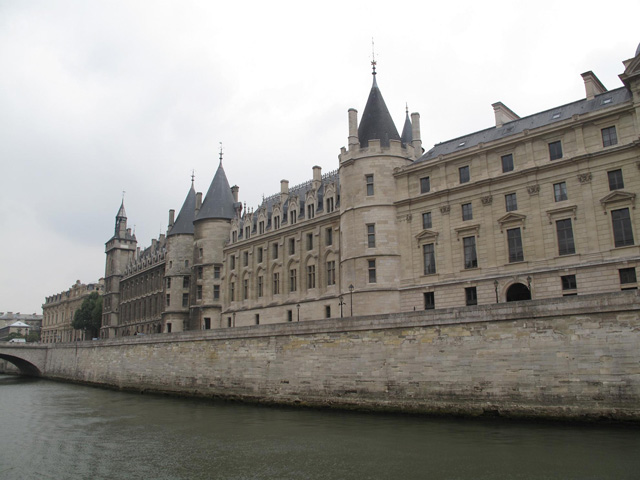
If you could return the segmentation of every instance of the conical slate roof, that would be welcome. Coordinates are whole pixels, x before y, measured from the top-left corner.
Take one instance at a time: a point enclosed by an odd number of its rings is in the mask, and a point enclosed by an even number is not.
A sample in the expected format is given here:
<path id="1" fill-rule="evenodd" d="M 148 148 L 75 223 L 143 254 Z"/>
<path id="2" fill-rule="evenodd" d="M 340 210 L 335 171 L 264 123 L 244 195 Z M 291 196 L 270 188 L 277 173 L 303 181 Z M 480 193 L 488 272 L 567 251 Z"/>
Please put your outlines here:
<path id="1" fill-rule="evenodd" d="M 124 206 L 124 200 L 122 200 L 122 202 L 116 217 L 121 217 L 125 218 L 127 217 L 126 212 Z"/>
<path id="2" fill-rule="evenodd" d="M 382 146 L 389 147 L 389 140 L 401 140 L 396 128 L 387 108 L 381 93 L 377 85 L 375 73 L 374 74 L 373 84 L 362 117 L 358 130 L 358 135 L 361 148 L 368 147 L 368 141 L 376 139 L 380 140 Z"/>
<path id="3" fill-rule="evenodd" d="M 194 234 L 194 229 L 193 222 L 195 218 L 196 194 L 193 183 L 192 181 L 191 187 L 187 195 L 179 213 L 173 225 L 167 235 L 168 236 L 182 234 Z"/>
<path id="4" fill-rule="evenodd" d="M 207 219 L 231 219 L 235 217 L 234 204 L 234 199 L 225 173 L 221 162 L 214 177 L 200 209 L 195 219 L 197 221 Z"/>
<path id="5" fill-rule="evenodd" d="M 407 108 L 405 121 L 403 129 L 401 136 L 401 140 L 403 145 L 406 145 L 411 143 L 413 139 L 412 136 L 412 126 L 410 118 L 409 117 L 408 110 Z"/>

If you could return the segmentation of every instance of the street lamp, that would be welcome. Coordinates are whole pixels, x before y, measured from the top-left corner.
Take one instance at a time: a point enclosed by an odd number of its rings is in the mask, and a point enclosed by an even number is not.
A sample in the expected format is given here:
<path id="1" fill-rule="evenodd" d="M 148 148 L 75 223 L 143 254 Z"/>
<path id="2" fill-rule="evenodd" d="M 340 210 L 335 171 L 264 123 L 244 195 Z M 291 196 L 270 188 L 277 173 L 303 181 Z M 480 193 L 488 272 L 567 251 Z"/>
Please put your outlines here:
<path id="1" fill-rule="evenodd" d="M 343 300 L 342 294 L 339 298 L 339 304 L 340 308 L 341 318 L 343 318 L 343 305 L 345 305 L 345 302 Z"/>
<path id="2" fill-rule="evenodd" d="M 495 295 L 496 299 L 496 303 L 499 303 L 498 294 L 498 289 L 499 283 L 497 279 L 494 281 Z"/>
<path id="3" fill-rule="evenodd" d="M 299 303 L 296 305 L 297 309 L 297 320 L 299 323 L 300 317 L 300 305 Z"/>
<path id="4" fill-rule="evenodd" d="M 353 292 L 354 288 L 353 284 L 350 284 L 348 288 L 350 292 L 350 316 L 353 317 Z"/>

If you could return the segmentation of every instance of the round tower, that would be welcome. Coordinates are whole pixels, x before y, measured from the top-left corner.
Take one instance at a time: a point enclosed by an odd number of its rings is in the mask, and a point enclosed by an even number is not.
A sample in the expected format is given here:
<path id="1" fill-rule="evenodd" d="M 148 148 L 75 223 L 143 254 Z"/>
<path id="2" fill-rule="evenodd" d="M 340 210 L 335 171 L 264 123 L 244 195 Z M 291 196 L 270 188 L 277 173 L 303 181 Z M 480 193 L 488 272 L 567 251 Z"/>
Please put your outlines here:
<path id="1" fill-rule="evenodd" d="M 341 190 L 340 228 L 341 236 L 341 293 L 345 299 L 353 302 L 352 311 L 355 316 L 399 311 L 400 251 L 396 218 L 394 169 L 410 164 L 415 156 L 410 126 L 406 124 L 401 138 L 390 115 L 376 81 L 375 62 L 373 62 L 373 84 L 359 126 L 356 109 L 349 109 L 349 147 L 341 150 L 339 171 Z"/>

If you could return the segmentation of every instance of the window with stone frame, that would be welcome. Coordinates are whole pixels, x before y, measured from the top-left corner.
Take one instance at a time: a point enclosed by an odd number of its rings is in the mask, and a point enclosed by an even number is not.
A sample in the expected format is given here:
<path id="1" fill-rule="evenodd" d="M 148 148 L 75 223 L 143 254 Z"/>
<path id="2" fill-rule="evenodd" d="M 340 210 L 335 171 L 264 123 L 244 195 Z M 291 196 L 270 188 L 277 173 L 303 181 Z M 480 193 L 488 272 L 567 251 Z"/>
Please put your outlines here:
<path id="1" fill-rule="evenodd" d="M 366 196 L 370 196 L 374 195 L 374 175 L 372 174 L 367 174 L 369 175 L 365 175 L 366 189 Z"/>
<path id="2" fill-rule="evenodd" d="M 297 269 L 293 268 L 295 269 L 290 269 L 289 282 L 289 288 L 290 292 L 295 292 L 297 289 Z"/>
<path id="3" fill-rule="evenodd" d="M 576 277 L 575 275 L 565 275 L 561 277 L 561 283 L 564 296 L 576 295 L 577 286 Z"/>
<path id="4" fill-rule="evenodd" d="M 628 288 L 637 288 L 637 282 L 636 271 L 635 267 L 630 267 L 632 268 L 627 268 L 619 269 L 619 273 L 620 283 L 623 289 Z"/>
<path id="5" fill-rule="evenodd" d="M 610 191 L 622 189 L 624 188 L 623 174 L 621 169 L 616 169 L 608 172 L 608 177 L 609 187 Z"/>
<path id="6" fill-rule="evenodd" d="M 257 261 L 258 263 L 262 263 L 263 261 L 263 248 L 261 247 L 257 247 Z"/>
<path id="7" fill-rule="evenodd" d="M 430 178 L 431 177 L 428 176 L 420 178 L 420 193 L 428 193 L 430 190 Z"/>
<path id="8" fill-rule="evenodd" d="M 307 289 L 311 289 L 316 287 L 316 274 L 315 265 L 308 265 L 307 268 Z"/>
<path id="9" fill-rule="evenodd" d="M 294 255 L 295 253 L 295 238 L 291 238 L 288 240 L 289 250 L 289 255 Z"/>
<path id="10" fill-rule="evenodd" d="M 278 259 L 278 245 L 277 243 L 273 243 L 272 245 L 273 259 Z"/>
<path id="11" fill-rule="evenodd" d="M 559 255 L 569 255 L 575 253 L 575 248 L 573 232 L 571 219 L 564 219 L 556 221 L 556 225 L 558 246 L 558 251 Z"/>
<path id="12" fill-rule="evenodd" d="M 514 211 L 518 209 L 517 202 L 517 197 L 516 193 L 505 194 L 505 207 L 507 212 Z"/>
<path id="13" fill-rule="evenodd" d="M 217 265 L 215 265 L 214 268 L 214 279 L 220 279 L 221 275 L 221 266 Z"/>
<path id="14" fill-rule="evenodd" d="M 308 251 L 313 249 L 313 233 L 308 233 L 306 236 L 306 247 Z"/>
<path id="15" fill-rule="evenodd" d="M 632 245 L 634 245 L 634 239 L 632 229 L 630 214 L 628 208 L 622 208 L 624 209 L 612 210 L 611 215 L 613 230 L 615 247 L 622 247 Z"/>
<path id="16" fill-rule="evenodd" d="M 426 212 L 422 213 L 422 228 L 425 229 L 431 229 L 432 227 L 432 217 L 431 212 Z"/>
<path id="17" fill-rule="evenodd" d="M 466 204 L 462 204 L 462 220 L 465 221 L 472 220 L 473 218 L 472 203 L 464 203 Z"/>
<path id="18" fill-rule="evenodd" d="M 218 285 L 214 285 L 213 288 L 213 296 L 214 300 L 219 300 L 220 298 L 220 286 Z"/>
<path id="19" fill-rule="evenodd" d="M 279 273 L 280 272 L 274 272 L 273 275 L 273 286 L 272 284 L 273 289 L 272 290 L 274 295 L 276 295 L 280 293 Z"/>
<path id="20" fill-rule="evenodd" d="M 260 274 L 257 278 L 257 294 L 258 298 L 261 298 L 263 295 L 263 276 L 261 275 Z"/>
<path id="21" fill-rule="evenodd" d="M 368 260 L 368 283 L 375 283 L 377 282 L 376 271 L 376 261 L 374 260 Z"/>
<path id="22" fill-rule="evenodd" d="M 464 258 L 464 269 L 478 268 L 477 258 L 476 245 L 475 236 L 472 236 L 463 238 Z"/>
<path id="23" fill-rule="evenodd" d="M 366 225 L 367 231 L 367 247 L 370 248 L 374 248 L 375 246 L 375 224 L 368 224 Z"/>
<path id="24" fill-rule="evenodd" d="M 612 126 L 601 129 L 602 141 L 604 147 L 615 145 L 618 143 L 617 135 L 615 126 Z"/>
<path id="25" fill-rule="evenodd" d="M 248 262 L 249 254 L 246 250 L 244 253 L 243 251 L 243 266 L 247 267 L 248 266 Z"/>
<path id="26" fill-rule="evenodd" d="M 435 299 L 434 292 L 424 292 L 423 297 L 424 295 L 424 309 L 426 310 L 435 309 Z"/>
<path id="27" fill-rule="evenodd" d="M 197 300 L 202 300 L 202 285 L 197 285 Z"/>
<path id="28" fill-rule="evenodd" d="M 424 274 L 427 275 L 436 274 L 435 248 L 433 243 L 423 245 L 423 258 Z"/>
<path id="29" fill-rule="evenodd" d="M 459 183 L 466 183 L 470 181 L 470 167 L 468 166 L 464 166 L 459 168 Z"/>
<path id="30" fill-rule="evenodd" d="M 524 261 L 523 248 L 521 233 L 521 229 L 519 228 L 507 229 L 507 237 L 509 256 L 509 262 L 512 263 L 517 262 Z"/>
<path id="31" fill-rule="evenodd" d="M 513 154 L 512 154 L 501 155 L 502 172 L 505 173 L 509 172 L 514 170 L 514 167 Z"/>
<path id="32" fill-rule="evenodd" d="M 548 145 L 550 161 L 551 160 L 561 159 L 563 156 L 562 148 L 562 144 L 560 140 L 552 142 L 551 141 Z"/>
<path id="33" fill-rule="evenodd" d="M 327 284 L 328 286 L 335 285 L 335 276 L 336 272 L 335 261 L 328 261 L 327 264 Z"/>
<path id="34" fill-rule="evenodd" d="M 553 185 L 554 191 L 554 198 L 555 202 L 558 202 L 563 201 L 568 199 L 567 189 L 566 182 L 558 182 L 560 183 L 556 183 Z"/>
<path id="35" fill-rule="evenodd" d="M 466 287 L 465 290 L 465 295 L 466 305 L 469 306 L 477 305 L 477 291 L 475 286 L 473 287 Z"/>
<path id="36" fill-rule="evenodd" d="M 235 301 L 235 282 L 230 282 L 230 301 Z"/>
<path id="37" fill-rule="evenodd" d="M 188 307 L 189 305 L 189 294 L 187 293 L 183 293 L 182 300 L 182 307 Z"/>

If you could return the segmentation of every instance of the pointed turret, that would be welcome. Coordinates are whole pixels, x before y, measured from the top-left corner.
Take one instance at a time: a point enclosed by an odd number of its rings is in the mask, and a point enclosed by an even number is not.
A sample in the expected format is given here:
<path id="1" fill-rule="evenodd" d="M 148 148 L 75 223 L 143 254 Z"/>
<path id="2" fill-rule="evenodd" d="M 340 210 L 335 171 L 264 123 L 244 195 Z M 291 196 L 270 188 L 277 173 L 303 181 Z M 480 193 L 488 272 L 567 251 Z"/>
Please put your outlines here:
<path id="1" fill-rule="evenodd" d="M 199 211 L 195 219 L 197 221 L 208 219 L 226 219 L 230 220 L 235 217 L 234 202 L 234 198 L 221 162 L 221 160 L 219 166 Z"/>
<path id="2" fill-rule="evenodd" d="M 194 184 L 192 179 L 191 187 L 185 199 L 177 218 L 171 227 L 167 235 L 169 236 L 183 234 L 193 235 L 194 231 L 193 223 L 195 219 L 196 195 Z"/>
<path id="3" fill-rule="evenodd" d="M 400 140 L 399 134 L 385 103 L 377 84 L 375 68 L 374 66 L 373 77 L 373 84 L 362 117 L 358 130 L 358 137 L 362 148 L 367 147 L 369 140 L 379 139 L 381 145 L 385 147 L 389 147 L 389 140 Z"/>
<path id="4" fill-rule="evenodd" d="M 408 105 L 406 108 L 406 116 L 401 137 L 401 141 L 403 146 L 410 145 L 413 140 L 412 129 L 412 125 L 408 111 Z"/>

